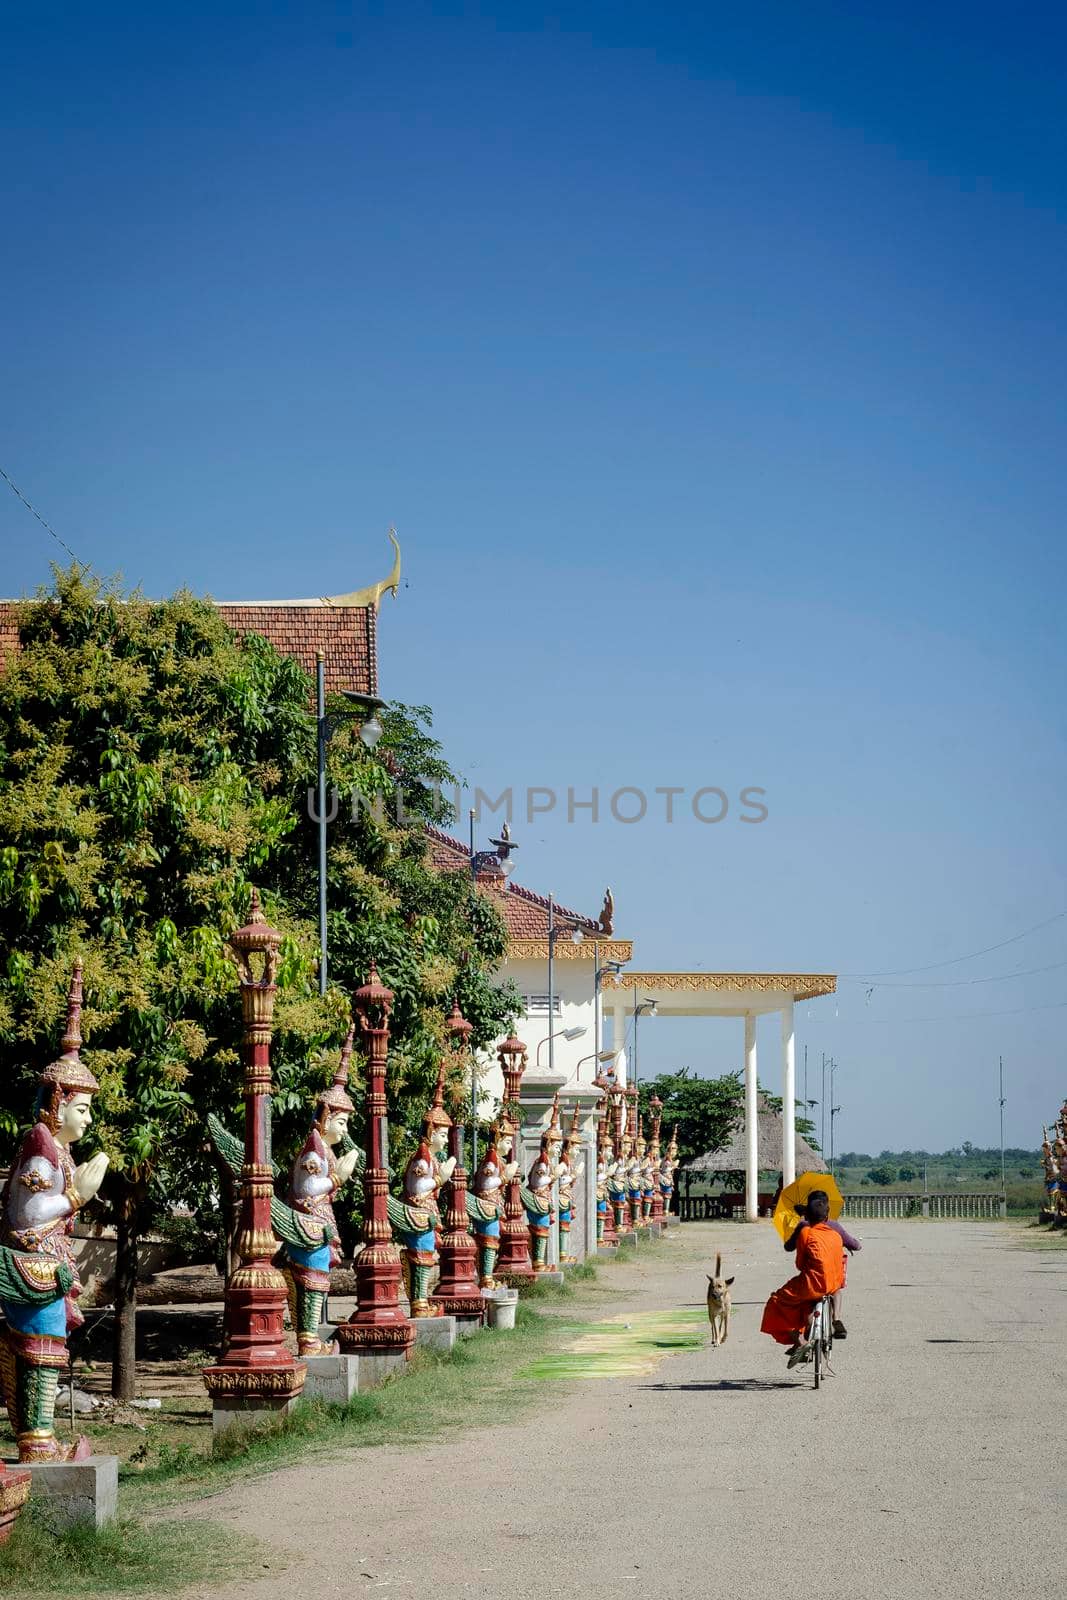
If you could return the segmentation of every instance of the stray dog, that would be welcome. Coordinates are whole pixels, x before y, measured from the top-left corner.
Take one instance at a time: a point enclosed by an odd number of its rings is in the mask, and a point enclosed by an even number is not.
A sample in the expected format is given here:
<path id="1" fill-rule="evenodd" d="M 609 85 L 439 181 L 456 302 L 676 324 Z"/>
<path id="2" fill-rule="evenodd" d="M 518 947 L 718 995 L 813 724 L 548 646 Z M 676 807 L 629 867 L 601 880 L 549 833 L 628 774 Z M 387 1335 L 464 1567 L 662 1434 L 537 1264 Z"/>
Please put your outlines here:
<path id="1" fill-rule="evenodd" d="M 712 1343 L 714 1348 L 726 1342 L 728 1334 L 731 1309 L 730 1287 L 734 1281 L 734 1276 L 724 1280 L 721 1274 L 721 1255 L 716 1256 L 715 1276 L 708 1275 L 707 1308 L 712 1330 Z"/>

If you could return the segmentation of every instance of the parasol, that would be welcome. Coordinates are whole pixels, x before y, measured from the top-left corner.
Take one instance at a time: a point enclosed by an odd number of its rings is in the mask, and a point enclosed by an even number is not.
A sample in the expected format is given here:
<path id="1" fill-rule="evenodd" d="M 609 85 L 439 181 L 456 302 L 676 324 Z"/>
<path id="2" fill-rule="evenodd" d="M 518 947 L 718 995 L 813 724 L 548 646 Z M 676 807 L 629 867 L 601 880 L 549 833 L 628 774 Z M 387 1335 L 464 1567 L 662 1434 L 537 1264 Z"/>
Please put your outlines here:
<path id="1" fill-rule="evenodd" d="M 821 1191 L 826 1192 L 829 1202 L 829 1216 L 836 1219 L 844 1209 L 844 1200 L 833 1177 L 827 1172 L 810 1171 L 803 1174 L 781 1192 L 774 1210 L 773 1223 L 784 1243 L 803 1219 L 799 1213 L 800 1207 L 804 1205 L 812 1192 Z"/>

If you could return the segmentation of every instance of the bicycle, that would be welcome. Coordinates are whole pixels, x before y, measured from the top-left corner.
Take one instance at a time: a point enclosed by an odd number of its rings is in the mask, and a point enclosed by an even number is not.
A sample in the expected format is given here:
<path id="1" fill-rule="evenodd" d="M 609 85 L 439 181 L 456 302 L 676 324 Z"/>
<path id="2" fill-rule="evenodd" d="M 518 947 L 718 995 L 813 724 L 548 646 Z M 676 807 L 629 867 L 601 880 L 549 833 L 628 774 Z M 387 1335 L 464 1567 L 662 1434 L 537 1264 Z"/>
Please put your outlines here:
<path id="1" fill-rule="evenodd" d="M 829 1359 L 833 1344 L 833 1297 L 825 1294 L 816 1304 L 809 1321 L 807 1335 L 811 1347 L 814 1372 L 814 1388 L 818 1390 L 824 1373 L 834 1375 Z"/>

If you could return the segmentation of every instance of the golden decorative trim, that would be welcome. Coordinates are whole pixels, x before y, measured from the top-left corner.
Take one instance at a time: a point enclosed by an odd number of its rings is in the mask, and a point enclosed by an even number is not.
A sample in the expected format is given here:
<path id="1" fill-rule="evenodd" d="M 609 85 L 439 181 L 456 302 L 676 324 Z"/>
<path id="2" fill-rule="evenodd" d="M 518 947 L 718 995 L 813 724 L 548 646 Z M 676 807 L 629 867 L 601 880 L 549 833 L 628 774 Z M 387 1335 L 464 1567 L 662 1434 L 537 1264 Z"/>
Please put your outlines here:
<path id="1" fill-rule="evenodd" d="M 603 938 L 597 939 L 595 935 L 585 934 L 581 942 L 575 944 L 566 932 L 561 932 L 555 943 L 555 961 L 577 960 L 593 962 L 595 943 L 602 966 L 607 961 L 629 962 L 632 958 L 633 941 Z M 548 961 L 548 943 L 547 938 L 541 939 L 528 939 L 510 938 L 508 944 L 508 958 L 514 960 L 525 959 Z"/>
<path id="2" fill-rule="evenodd" d="M 236 1292 L 251 1289 L 267 1289 L 284 1295 L 286 1289 L 286 1282 L 281 1272 L 274 1268 L 260 1268 L 243 1266 L 238 1268 L 232 1275 L 227 1286 L 229 1290 Z"/>
<path id="3" fill-rule="evenodd" d="M 17 1510 L 24 1505 L 29 1495 L 32 1479 L 28 1472 L 6 1471 L 0 1470 L 0 1514 L 5 1515 Z"/>
<path id="4" fill-rule="evenodd" d="M 746 991 L 764 993 L 787 992 L 799 1001 L 835 993 L 837 981 L 835 974 L 761 973 L 727 972 L 658 972 L 642 971 L 617 974 L 605 973 L 602 980 L 602 990 L 659 989 L 671 992 L 694 992 L 711 991 L 736 993 Z"/>
<path id="5" fill-rule="evenodd" d="M 306 1377 L 306 1367 L 300 1363 L 294 1363 L 293 1367 L 280 1369 L 262 1368 L 248 1369 L 219 1366 L 202 1368 L 202 1376 L 206 1387 L 211 1395 L 254 1398 L 260 1396 L 297 1396 L 303 1389 Z"/>

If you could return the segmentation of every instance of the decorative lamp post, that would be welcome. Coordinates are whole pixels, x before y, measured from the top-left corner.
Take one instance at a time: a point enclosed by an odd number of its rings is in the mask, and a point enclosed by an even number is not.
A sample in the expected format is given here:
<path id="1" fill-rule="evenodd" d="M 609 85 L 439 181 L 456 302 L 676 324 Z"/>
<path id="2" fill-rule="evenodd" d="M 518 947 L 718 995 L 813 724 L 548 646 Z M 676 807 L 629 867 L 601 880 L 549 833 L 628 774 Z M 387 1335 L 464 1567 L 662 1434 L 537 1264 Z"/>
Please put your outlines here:
<path id="1" fill-rule="evenodd" d="M 249 922 L 233 934 L 229 942 L 238 963 L 244 1027 L 244 1094 L 245 1116 L 244 1159 L 240 1174 L 240 1209 L 236 1248 L 240 1264 L 226 1285 L 222 1357 L 218 1363 L 203 1369 L 204 1382 L 213 1400 L 216 1427 L 238 1419 L 233 1413 L 244 1413 L 246 1421 L 255 1421 L 257 1412 L 287 1410 L 303 1389 L 307 1367 L 295 1360 L 284 1345 L 283 1316 L 287 1296 L 285 1280 L 272 1262 L 279 1245 L 271 1227 L 272 1169 L 269 1148 L 269 1126 L 271 1083 L 270 1050 L 279 948 L 283 936 L 264 919 L 256 890 L 252 890 Z"/>
<path id="2" fill-rule="evenodd" d="M 501 1225 L 501 1246 L 494 1277 L 512 1285 L 533 1280 L 535 1276 L 530 1253 L 529 1227 L 521 1197 L 521 1178 L 518 1169 L 507 1184 L 504 1213 Z M 498 1047 L 498 1056 L 504 1076 L 504 1095 L 500 1121 L 511 1141 L 511 1150 L 506 1159 L 515 1164 L 520 1161 L 519 1140 L 519 1089 L 527 1061 L 527 1050 L 522 1042 L 513 1033 Z"/>
<path id="3" fill-rule="evenodd" d="M 363 1248 L 355 1262 L 358 1308 L 350 1320 L 337 1326 L 337 1338 L 342 1351 L 372 1356 L 392 1354 L 408 1356 L 415 1337 L 414 1325 L 402 1312 L 399 1300 L 402 1273 L 400 1253 L 393 1240 L 388 1213 L 388 1142 L 386 1082 L 390 1011 L 394 993 L 380 982 L 376 966 L 372 961 L 368 981 L 353 995 L 353 1008 L 366 1054 L 366 1162 L 364 1170 Z"/>
<path id="4" fill-rule="evenodd" d="M 662 1223 L 664 1214 L 664 1202 L 659 1180 L 659 1172 L 661 1161 L 660 1137 L 663 1102 L 654 1094 L 650 1101 L 652 1116 L 650 1147 L 650 1157 L 653 1176 L 653 1187 L 651 1221 Z"/>
<path id="5" fill-rule="evenodd" d="M 618 1241 L 610 1195 L 607 1185 L 609 1167 L 613 1161 L 613 1143 L 611 1125 L 611 1104 L 612 1084 L 599 1073 L 594 1080 L 595 1085 L 603 1091 L 597 1105 L 598 1126 L 597 1131 L 597 1205 L 598 1209 L 597 1226 L 597 1243 L 607 1246 L 616 1246 Z"/>
<path id="6" fill-rule="evenodd" d="M 467 1209 L 467 1173 L 464 1166 L 463 1131 L 461 1121 L 455 1119 L 448 1131 L 449 1155 L 455 1158 L 456 1164 L 445 1190 L 445 1229 L 439 1245 L 440 1271 L 437 1289 L 431 1296 L 431 1303 L 444 1314 L 482 1321 L 484 1309 L 477 1273 L 477 1246 L 469 1228 Z M 474 1028 L 460 1013 L 455 1001 L 447 1025 L 455 1058 L 462 1060 Z"/>

